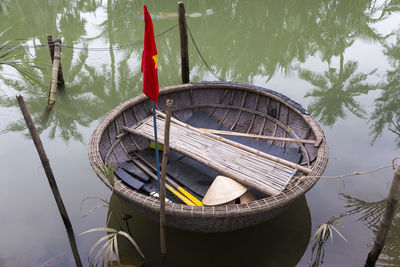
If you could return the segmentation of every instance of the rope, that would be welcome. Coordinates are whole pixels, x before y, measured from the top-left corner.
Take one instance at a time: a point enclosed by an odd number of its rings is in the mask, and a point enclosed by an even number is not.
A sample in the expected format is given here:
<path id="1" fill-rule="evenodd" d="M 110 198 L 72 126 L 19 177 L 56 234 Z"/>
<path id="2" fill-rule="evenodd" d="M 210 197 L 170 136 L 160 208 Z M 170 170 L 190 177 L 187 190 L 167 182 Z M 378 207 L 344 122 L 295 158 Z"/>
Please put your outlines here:
<path id="1" fill-rule="evenodd" d="M 382 166 L 374 169 L 362 172 L 357 172 L 357 171 L 352 173 L 336 176 L 319 176 L 319 178 L 331 179 L 348 177 L 351 176 L 356 176 L 363 175 L 375 172 L 383 169 L 392 167 L 394 171 L 396 169 L 396 165 L 399 166 L 400 166 L 400 155 L 393 158 L 393 159 L 391 164 L 389 165 Z M 399 160 L 399 162 L 395 163 L 396 160 Z"/>
<path id="2" fill-rule="evenodd" d="M 208 64 L 203 56 L 200 51 L 194 39 L 191 31 L 189 27 L 189 25 L 187 25 L 187 28 L 189 32 L 190 37 L 194 45 L 195 49 L 203 62 L 209 71 L 214 77 L 220 81 L 224 81 L 223 79 L 212 70 L 209 64 Z"/>
<path id="3" fill-rule="evenodd" d="M 85 47 L 77 47 L 69 45 L 61 45 L 61 47 L 76 50 L 98 51 L 108 51 L 110 50 L 109 46 L 108 48 L 103 48 L 95 47 L 91 48 Z M 30 46 L 32 45 L 14 46 L 7 46 L 8 49 L 15 49 L 32 48 L 45 47 L 54 46 L 54 44 L 41 44 L 43 45 Z M 142 45 L 144 41 L 142 40 L 134 43 L 128 44 L 126 45 L 113 47 L 114 50 L 119 50 L 126 49 L 130 47 L 139 46 L 137 45 Z M 163 35 L 167 33 L 177 27 L 180 24 L 176 24 L 176 25 L 170 27 L 166 30 L 156 35 L 155 34 L 155 38 L 161 37 Z"/>

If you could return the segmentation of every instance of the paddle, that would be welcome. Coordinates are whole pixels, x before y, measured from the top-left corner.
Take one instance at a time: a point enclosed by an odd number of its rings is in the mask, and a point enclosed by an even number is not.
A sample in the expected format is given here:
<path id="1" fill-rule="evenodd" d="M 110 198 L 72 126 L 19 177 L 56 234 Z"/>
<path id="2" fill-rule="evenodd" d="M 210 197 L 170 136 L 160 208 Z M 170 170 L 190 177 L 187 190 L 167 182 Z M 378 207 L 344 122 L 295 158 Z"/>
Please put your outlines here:
<path id="1" fill-rule="evenodd" d="M 166 180 L 173 186 L 176 188 L 183 194 L 192 202 L 197 206 L 203 206 L 202 202 L 188 192 L 183 188 L 173 181 L 170 177 L 166 176 Z M 137 153 L 135 152 L 133 152 L 135 156 L 148 166 L 154 170 L 155 170 L 155 167 L 143 157 Z"/>
<path id="2" fill-rule="evenodd" d="M 183 195 L 170 186 L 171 185 L 166 184 L 166 188 L 172 193 L 184 202 L 185 204 L 193 206 L 197 206 L 191 200 L 187 198 Z M 158 176 L 156 175 L 139 161 L 136 159 L 131 157 L 132 162 L 136 164 L 139 167 L 146 173 L 151 177 L 158 181 Z"/>

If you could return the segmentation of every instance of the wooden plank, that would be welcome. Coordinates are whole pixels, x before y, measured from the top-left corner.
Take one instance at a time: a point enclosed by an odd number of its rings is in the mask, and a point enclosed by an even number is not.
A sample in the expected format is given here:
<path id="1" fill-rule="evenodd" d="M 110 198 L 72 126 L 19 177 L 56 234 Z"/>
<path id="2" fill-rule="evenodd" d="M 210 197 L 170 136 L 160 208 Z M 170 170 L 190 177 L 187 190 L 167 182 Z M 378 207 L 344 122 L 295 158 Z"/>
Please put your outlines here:
<path id="1" fill-rule="evenodd" d="M 170 144 L 171 148 L 206 165 L 222 174 L 237 180 L 264 193 L 271 195 L 279 194 L 285 187 L 290 180 L 295 169 L 270 160 L 250 152 L 223 142 L 212 137 L 186 128 L 174 122 L 171 126 L 171 136 L 173 139 Z M 152 119 L 148 118 L 141 125 L 130 128 L 124 126 L 124 130 L 144 137 L 151 140 L 154 140 Z M 162 135 L 164 131 L 163 124 L 163 119 L 159 118 L 158 130 L 160 134 L 159 142 L 163 143 Z"/>

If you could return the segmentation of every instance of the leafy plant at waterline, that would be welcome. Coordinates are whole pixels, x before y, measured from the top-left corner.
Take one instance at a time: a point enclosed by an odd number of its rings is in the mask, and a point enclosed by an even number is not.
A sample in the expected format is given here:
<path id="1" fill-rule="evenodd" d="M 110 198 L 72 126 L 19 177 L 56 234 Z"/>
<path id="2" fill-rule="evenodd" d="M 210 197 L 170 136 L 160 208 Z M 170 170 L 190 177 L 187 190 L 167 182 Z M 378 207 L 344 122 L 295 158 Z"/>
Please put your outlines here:
<path id="1" fill-rule="evenodd" d="M 341 215 L 337 217 L 334 217 L 336 216 L 330 218 L 327 222 L 320 225 L 313 237 L 313 241 L 314 241 L 312 248 L 312 253 L 311 258 L 313 258 L 316 249 L 315 258 L 312 262 L 312 266 L 318 266 L 323 263 L 324 255 L 324 248 L 329 238 L 333 241 L 333 230 L 345 241 L 347 242 L 346 238 L 345 238 L 335 226 L 340 226 L 344 222 L 338 220 L 344 216 L 345 215 Z"/>
<path id="2" fill-rule="evenodd" d="M 8 66 L 13 68 L 19 72 L 26 80 L 30 82 L 34 82 L 39 85 L 42 85 L 37 74 L 34 70 L 35 68 L 39 69 L 41 68 L 37 66 L 39 62 L 35 59 L 31 59 L 24 56 L 26 55 L 17 53 L 17 50 L 23 48 L 20 46 L 10 46 L 13 42 L 10 40 L 4 42 L 0 41 L 0 67 L 4 66 Z M 10 27 L 0 33 L 0 38 L 8 31 L 12 28 Z M 23 39 L 21 38 L 14 41 L 26 41 L 30 39 Z"/>
<path id="3" fill-rule="evenodd" d="M 106 227 L 101 228 L 93 228 L 86 231 L 80 234 L 81 235 L 92 232 L 104 231 L 109 233 L 99 239 L 91 248 L 88 255 L 88 261 L 91 266 L 97 266 L 101 258 L 99 256 L 103 254 L 101 262 L 101 266 L 109 266 L 110 262 L 112 266 L 112 261 L 114 254 L 117 261 L 118 266 L 120 266 L 120 259 L 118 245 L 118 236 L 122 236 L 126 238 L 136 249 L 142 258 L 144 259 L 144 255 L 141 250 L 139 246 L 132 237 L 131 235 L 123 231 L 118 231 L 112 228 Z M 96 168 L 93 170 L 100 176 L 105 176 L 112 186 L 114 187 L 115 180 L 114 177 L 114 168 L 113 164 L 106 160 L 106 163 L 101 165 L 96 163 Z M 101 198 L 94 196 L 90 196 L 83 199 L 81 205 L 81 211 L 85 201 L 91 199 L 95 199 L 100 200 L 104 204 L 98 205 L 86 212 L 83 218 L 87 217 L 90 214 L 97 209 L 102 207 L 107 208 L 110 210 L 107 220 L 106 225 L 108 225 L 113 212 L 109 205 L 109 202 Z M 91 259 L 93 252 L 99 247 L 99 248 L 92 261 Z M 103 241 L 103 245 L 99 246 Z M 120 229 L 123 228 L 119 225 Z"/>
<path id="4" fill-rule="evenodd" d="M 99 208 L 103 208 L 102 207 L 110 209 L 110 213 L 107 219 L 106 225 L 108 225 L 110 219 L 113 213 L 112 210 L 109 205 L 110 203 L 107 201 L 101 198 L 94 196 L 91 196 L 84 198 L 81 203 L 81 206 L 80 211 L 82 211 L 82 209 L 84 202 L 90 199 L 96 199 L 101 201 L 105 203 L 106 204 L 98 205 L 92 208 L 88 211 L 86 212 L 82 218 L 83 219 L 89 215 L 94 211 Z"/>
<path id="5" fill-rule="evenodd" d="M 96 167 L 97 168 L 93 169 L 96 173 L 97 175 L 106 177 L 110 184 L 114 187 L 115 180 L 114 179 L 114 168 L 113 164 L 108 161 L 105 161 L 107 162 L 103 165 L 96 163 Z"/>
<path id="6" fill-rule="evenodd" d="M 102 266 L 108 266 L 108 264 L 112 259 L 114 253 L 117 260 L 118 266 L 120 266 L 120 262 L 118 244 L 118 236 L 122 236 L 129 240 L 129 241 L 136 249 L 144 260 L 144 255 L 140 249 L 138 245 L 130 235 L 125 232 L 116 230 L 112 228 L 103 227 L 105 228 L 94 228 L 84 232 L 79 235 L 81 235 L 92 232 L 101 231 L 105 231 L 109 233 L 105 236 L 101 237 L 92 247 L 89 252 L 88 256 L 88 260 L 91 266 L 97 266 L 99 259 L 100 261 L 100 256 L 103 252 L 102 262 Z M 90 258 L 95 250 L 103 241 L 105 243 L 100 247 L 92 262 Z"/>

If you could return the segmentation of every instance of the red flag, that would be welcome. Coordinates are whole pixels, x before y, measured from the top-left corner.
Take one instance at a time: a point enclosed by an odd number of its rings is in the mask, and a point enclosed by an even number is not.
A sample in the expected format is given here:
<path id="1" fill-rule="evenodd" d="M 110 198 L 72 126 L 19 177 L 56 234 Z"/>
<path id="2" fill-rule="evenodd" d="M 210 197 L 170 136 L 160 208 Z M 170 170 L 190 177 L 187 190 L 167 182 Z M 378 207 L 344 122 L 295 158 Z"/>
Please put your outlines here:
<path id="1" fill-rule="evenodd" d="M 143 92 L 156 103 L 158 98 L 159 90 L 157 71 L 158 66 L 158 62 L 157 51 L 155 43 L 153 26 L 151 17 L 147 9 L 147 5 L 144 5 L 145 34 L 144 35 L 144 48 L 142 56 L 142 61 L 141 70 L 143 74 Z"/>

